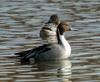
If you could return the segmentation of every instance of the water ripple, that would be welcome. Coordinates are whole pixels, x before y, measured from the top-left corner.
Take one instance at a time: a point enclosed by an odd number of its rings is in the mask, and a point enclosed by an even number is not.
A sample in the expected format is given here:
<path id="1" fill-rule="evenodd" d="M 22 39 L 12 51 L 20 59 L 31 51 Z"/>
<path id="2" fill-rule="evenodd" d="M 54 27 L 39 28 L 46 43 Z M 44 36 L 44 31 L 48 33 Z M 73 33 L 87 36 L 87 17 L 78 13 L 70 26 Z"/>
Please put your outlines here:
<path id="1" fill-rule="evenodd" d="M 100 0 L 77 0 L 73 1 L 59 0 L 0 0 L 0 82 L 45 82 L 43 81 L 50 82 L 99 82 L 100 80 L 100 51 L 100 22 Z M 67 60 L 58 62 L 51 61 L 38 63 L 34 63 L 34 61 L 30 62 L 32 63 L 28 65 L 21 65 L 19 59 L 13 53 L 30 49 L 37 46 L 42 45 L 44 42 L 40 39 L 39 34 L 40 29 L 45 22 L 47 22 L 51 14 L 56 14 L 54 13 L 58 14 L 61 20 L 65 20 L 69 22 L 73 28 L 78 29 L 77 31 L 73 31 L 65 33 L 66 39 L 70 42 L 72 49 L 72 53 L 70 59 L 71 60 Z"/>

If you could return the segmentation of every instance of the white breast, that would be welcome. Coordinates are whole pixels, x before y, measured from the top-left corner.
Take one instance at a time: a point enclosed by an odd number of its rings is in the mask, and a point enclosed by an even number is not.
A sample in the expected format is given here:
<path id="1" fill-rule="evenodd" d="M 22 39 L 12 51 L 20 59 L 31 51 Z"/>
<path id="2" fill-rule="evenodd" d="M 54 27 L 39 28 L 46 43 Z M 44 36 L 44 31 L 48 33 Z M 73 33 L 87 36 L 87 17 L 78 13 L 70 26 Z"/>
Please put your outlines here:
<path id="1" fill-rule="evenodd" d="M 62 41 L 62 45 L 63 45 L 66 52 L 66 54 L 70 56 L 71 52 L 71 47 L 68 42 L 65 38 L 64 35 L 61 35 L 60 38 Z"/>

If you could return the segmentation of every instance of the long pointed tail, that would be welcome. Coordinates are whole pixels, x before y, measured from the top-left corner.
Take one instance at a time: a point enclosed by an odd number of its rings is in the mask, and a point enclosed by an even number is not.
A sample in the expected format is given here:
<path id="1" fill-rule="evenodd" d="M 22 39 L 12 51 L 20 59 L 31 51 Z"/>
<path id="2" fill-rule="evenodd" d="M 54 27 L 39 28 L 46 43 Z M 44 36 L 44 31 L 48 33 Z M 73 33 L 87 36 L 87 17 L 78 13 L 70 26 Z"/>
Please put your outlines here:
<path id="1" fill-rule="evenodd" d="M 14 54 L 17 55 L 19 57 L 21 64 L 26 64 L 30 63 L 29 58 L 27 56 L 33 51 L 31 50 L 26 50 L 28 51 L 24 51 L 17 53 Z"/>

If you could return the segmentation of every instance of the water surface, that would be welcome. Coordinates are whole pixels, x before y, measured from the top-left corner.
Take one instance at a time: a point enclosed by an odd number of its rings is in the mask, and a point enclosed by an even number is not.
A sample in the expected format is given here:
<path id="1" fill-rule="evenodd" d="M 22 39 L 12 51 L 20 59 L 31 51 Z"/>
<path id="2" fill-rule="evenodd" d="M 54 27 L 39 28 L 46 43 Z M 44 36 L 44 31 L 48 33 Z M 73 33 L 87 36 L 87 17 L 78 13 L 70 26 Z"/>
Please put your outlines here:
<path id="1" fill-rule="evenodd" d="M 100 82 L 100 0 L 49 0 L 0 0 L 0 82 Z M 41 27 L 49 18 L 51 14 L 58 14 L 61 20 L 65 20 L 69 22 L 73 28 L 78 29 L 78 31 L 74 31 L 68 32 L 65 35 L 67 40 L 69 41 L 72 48 L 72 53 L 70 59 L 66 60 L 58 61 L 60 62 L 54 61 L 44 62 L 38 63 L 34 63 L 26 65 L 21 65 L 18 58 L 12 54 L 20 51 L 27 50 L 32 48 L 43 44 L 44 43 L 39 36 L 39 32 Z"/>

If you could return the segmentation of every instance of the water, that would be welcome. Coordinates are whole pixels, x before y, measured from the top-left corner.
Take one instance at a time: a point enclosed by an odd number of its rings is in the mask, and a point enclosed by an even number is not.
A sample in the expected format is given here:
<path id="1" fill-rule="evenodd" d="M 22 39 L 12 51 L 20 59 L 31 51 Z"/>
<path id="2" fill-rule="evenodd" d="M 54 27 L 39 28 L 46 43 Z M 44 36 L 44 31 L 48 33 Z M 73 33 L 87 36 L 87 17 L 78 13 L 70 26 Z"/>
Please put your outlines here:
<path id="1" fill-rule="evenodd" d="M 0 0 L 0 82 L 100 82 L 100 0 Z M 72 52 L 71 56 L 69 60 L 64 60 L 57 62 L 58 61 L 53 61 L 38 63 L 33 63 L 29 65 L 21 65 L 18 58 L 12 54 L 14 53 L 33 48 L 34 47 L 43 44 L 43 41 L 40 39 L 39 34 L 40 29 L 43 24 L 44 23 L 48 20 L 51 14 L 55 14 L 56 12 L 59 16 L 61 20 L 65 20 L 69 22 L 73 28 L 78 29 L 78 31 L 74 31 L 68 32 L 66 33 L 66 37 L 70 43 L 72 48 Z"/>

